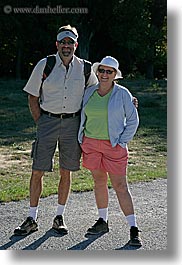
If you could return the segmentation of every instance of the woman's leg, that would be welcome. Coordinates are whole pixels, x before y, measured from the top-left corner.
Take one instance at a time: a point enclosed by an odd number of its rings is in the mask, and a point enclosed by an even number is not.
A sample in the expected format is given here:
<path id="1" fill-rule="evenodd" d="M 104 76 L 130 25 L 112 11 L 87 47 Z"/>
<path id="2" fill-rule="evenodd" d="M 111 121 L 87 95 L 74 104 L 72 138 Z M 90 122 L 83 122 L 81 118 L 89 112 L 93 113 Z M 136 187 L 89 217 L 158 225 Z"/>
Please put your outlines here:
<path id="1" fill-rule="evenodd" d="M 98 209 L 103 208 L 108 208 L 108 184 L 107 186 L 108 177 L 106 172 L 99 170 L 95 170 L 91 171 L 94 181 L 94 188 L 95 196 L 97 207 Z"/>
<path id="2" fill-rule="evenodd" d="M 94 184 L 95 197 L 98 210 L 99 218 L 94 225 L 87 230 L 87 234 L 95 235 L 98 234 L 105 233 L 109 231 L 108 224 L 108 189 L 107 182 L 108 178 L 107 173 L 100 170 L 93 170 L 91 171 L 94 181 L 95 186 Z"/>
<path id="3" fill-rule="evenodd" d="M 141 246 L 142 244 L 142 242 L 139 236 L 139 231 L 136 222 L 136 217 L 134 213 L 134 208 L 131 194 L 129 190 L 127 181 L 127 177 L 125 176 L 110 174 L 109 174 L 111 181 L 113 187 L 116 192 L 117 197 L 121 208 L 123 212 L 130 227 L 130 239 L 128 243 L 129 245 L 134 246 Z"/>
<path id="4" fill-rule="evenodd" d="M 134 210 L 132 198 L 131 194 L 128 187 L 127 180 L 126 176 L 117 175 L 113 174 L 109 173 L 111 174 L 109 174 L 112 185 L 115 191 L 121 208 L 125 216 L 131 215 L 134 214 Z"/>

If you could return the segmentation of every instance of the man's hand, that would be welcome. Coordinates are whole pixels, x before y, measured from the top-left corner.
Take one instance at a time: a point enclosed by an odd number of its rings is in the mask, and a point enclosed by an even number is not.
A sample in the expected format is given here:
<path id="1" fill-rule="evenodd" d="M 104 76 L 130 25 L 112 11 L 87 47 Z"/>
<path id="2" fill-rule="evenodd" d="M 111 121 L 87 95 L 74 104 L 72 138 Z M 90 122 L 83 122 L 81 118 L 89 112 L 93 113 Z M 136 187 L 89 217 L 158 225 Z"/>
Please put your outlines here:
<path id="1" fill-rule="evenodd" d="M 40 116 L 40 111 L 39 98 L 29 94 L 28 99 L 30 111 L 35 122 L 35 124 L 38 120 Z"/>
<path id="2" fill-rule="evenodd" d="M 134 96 L 132 101 L 136 108 L 138 108 L 138 99 L 135 97 Z"/>

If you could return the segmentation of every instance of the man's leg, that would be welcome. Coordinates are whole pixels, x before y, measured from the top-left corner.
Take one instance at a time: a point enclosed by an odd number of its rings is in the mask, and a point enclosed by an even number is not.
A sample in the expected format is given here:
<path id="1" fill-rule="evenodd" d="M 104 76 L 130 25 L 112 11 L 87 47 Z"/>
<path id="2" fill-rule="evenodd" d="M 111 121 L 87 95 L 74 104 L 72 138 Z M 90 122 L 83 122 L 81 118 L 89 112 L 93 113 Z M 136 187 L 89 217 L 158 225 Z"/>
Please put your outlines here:
<path id="1" fill-rule="evenodd" d="M 68 230 L 64 222 L 63 216 L 64 214 L 65 206 L 69 196 L 71 185 L 71 172 L 68 170 L 61 168 L 60 169 L 60 180 L 58 188 L 58 202 L 57 213 L 53 223 L 53 229 L 54 229 L 59 233 L 63 234 L 67 234 L 68 232 Z"/>
<path id="2" fill-rule="evenodd" d="M 26 235 L 30 233 L 38 230 L 38 226 L 36 221 L 37 217 L 38 209 L 38 205 L 40 197 L 42 190 L 42 179 L 44 172 L 44 171 L 37 170 L 33 170 L 32 173 L 30 181 L 30 202 L 29 215 L 25 221 L 18 227 L 14 230 L 14 234 L 17 235 Z"/>
<path id="3" fill-rule="evenodd" d="M 61 168 L 60 171 L 60 180 L 58 188 L 58 204 L 63 205 L 65 205 L 67 201 L 70 191 L 71 183 L 71 172 L 68 170 Z"/>
<path id="4" fill-rule="evenodd" d="M 37 170 L 33 170 L 32 173 L 30 181 L 30 201 L 29 216 L 33 218 L 36 222 L 37 219 L 38 211 L 38 205 L 40 197 L 42 192 L 43 180 L 44 171 Z"/>
<path id="5" fill-rule="evenodd" d="M 60 180 L 58 188 L 58 201 L 57 214 L 53 222 L 53 227 L 57 232 L 62 233 L 67 233 L 68 231 L 63 219 L 64 215 L 65 206 L 69 196 L 71 184 L 71 171 L 76 171 L 80 169 L 80 165 L 81 149 L 77 139 L 78 132 L 80 121 L 79 115 L 74 117 L 75 118 L 61 119 L 60 122 L 58 142 L 59 155 L 60 175 Z"/>
<path id="6" fill-rule="evenodd" d="M 43 183 L 42 178 L 44 174 L 44 171 L 36 170 L 32 170 L 32 173 L 30 181 L 30 207 L 37 207 L 38 205 L 42 190 L 42 185 Z"/>

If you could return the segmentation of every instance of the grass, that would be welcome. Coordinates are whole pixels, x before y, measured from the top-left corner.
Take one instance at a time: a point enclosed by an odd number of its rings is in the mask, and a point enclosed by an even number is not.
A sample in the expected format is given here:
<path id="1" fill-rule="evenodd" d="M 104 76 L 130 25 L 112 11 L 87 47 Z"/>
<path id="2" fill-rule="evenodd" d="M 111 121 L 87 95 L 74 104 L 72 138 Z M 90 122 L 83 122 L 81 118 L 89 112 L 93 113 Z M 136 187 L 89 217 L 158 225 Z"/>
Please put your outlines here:
<path id="1" fill-rule="evenodd" d="M 1 120 L 0 143 L 0 202 L 4 202 L 23 199 L 29 197 L 29 185 L 31 170 L 31 162 L 30 154 L 31 144 L 35 136 L 36 129 L 28 108 L 27 101 L 27 95 L 22 91 L 25 81 L 5 80 L 0 79 L 0 114 Z M 139 108 L 140 124 L 137 132 L 134 138 L 129 144 L 130 155 L 128 169 L 128 178 L 129 182 L 144 181 L 148 181 L 159 178 L 166 178 L 167 172 L 166 167 L 167 145 L 167 90 L 165 81 L 154 81 L 138 80 L 132 81 L 126 80 L 121 83 L 128 88 L 133 95 L 137 96 L 139 103 Z M 72 190 L 76 192 L 88 191 L 93 189 L 93 181 L 90 172 L 82 167 L 81 170 L 73 173 Z M 54 172 L 45 174 L 44 181 L 43 197 L 47 196 L 51 194 L 56 194 L 59 180 L 58 167 L 58 155 L 56 152 Z M 111 186 L 109 181 L 108 185 Z"/>

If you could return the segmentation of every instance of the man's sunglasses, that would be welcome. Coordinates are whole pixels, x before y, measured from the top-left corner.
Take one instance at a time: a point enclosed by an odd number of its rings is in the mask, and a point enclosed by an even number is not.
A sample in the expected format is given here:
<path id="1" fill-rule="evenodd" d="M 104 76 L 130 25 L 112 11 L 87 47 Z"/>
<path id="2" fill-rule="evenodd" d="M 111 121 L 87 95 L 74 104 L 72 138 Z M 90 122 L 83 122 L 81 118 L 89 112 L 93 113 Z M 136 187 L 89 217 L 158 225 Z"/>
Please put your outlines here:
<path id="1" fill-rule="evenodd" d="M 67 45 L 65 44 L 69 45 L 73 45 L 75 42 L 74 40 L 64 41 L 66 40 L 60 40 L 62 41 L 57 41 L 62 45 Z"/>
<path id="2" fill-rule="evenodd" d="M 99 68 L 98 71 L 99 73 L 103 73 L 104 75 L 104 73 L 111 74 L 116 71 L 112 70 L 114 71 L 110 70 L 106 70 L 102 68 Z"/>

